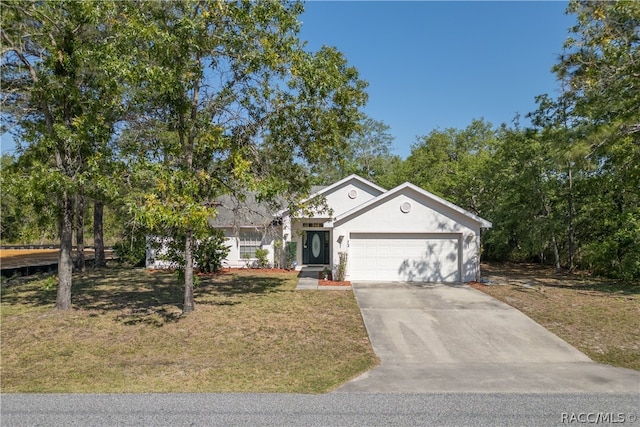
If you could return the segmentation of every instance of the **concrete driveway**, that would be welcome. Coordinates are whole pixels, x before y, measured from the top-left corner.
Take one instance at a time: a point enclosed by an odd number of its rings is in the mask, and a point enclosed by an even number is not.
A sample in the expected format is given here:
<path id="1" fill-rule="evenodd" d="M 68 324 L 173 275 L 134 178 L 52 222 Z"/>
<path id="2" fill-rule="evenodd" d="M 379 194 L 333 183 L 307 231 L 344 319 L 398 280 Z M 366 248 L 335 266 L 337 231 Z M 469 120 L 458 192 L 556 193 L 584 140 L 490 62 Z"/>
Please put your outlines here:
<path id="1" fill-rule="evenodd" d="M 640 393 L 640 372 L 598 364 L 517 310 L 466 285 L 378 283 L 354 283 L 353 288 L 374 349 L 382 361 L 379 366 L 340 387 L 337 392 L 623 392 Z"/>

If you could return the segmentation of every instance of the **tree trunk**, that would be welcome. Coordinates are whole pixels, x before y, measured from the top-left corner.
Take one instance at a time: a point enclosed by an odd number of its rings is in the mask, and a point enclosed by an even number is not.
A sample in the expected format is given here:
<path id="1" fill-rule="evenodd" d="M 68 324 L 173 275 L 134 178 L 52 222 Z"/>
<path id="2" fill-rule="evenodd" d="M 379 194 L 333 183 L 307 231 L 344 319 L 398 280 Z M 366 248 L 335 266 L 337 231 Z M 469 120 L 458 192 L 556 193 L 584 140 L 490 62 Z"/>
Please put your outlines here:
<path id="1" fill-rule="evenodd" d="M 181 131 L 179 136 L 181 145 L 184 151 L 186 169 L 192 174 L 196 173 L 193 169 L 194 143 L 196 135 L 195 125 L 197 121 L 198 104 L 199 96 L 199 80 L 196 78 L 193 90 L 191 102 L 191 111 L 187 133 Z M 184 291 L 184 297 L 183 314 L 189 313 L 195 310 L 195 306 L 193 290 L 194 285 L 193 240 L 193 231 L 190 227 L 186 232 L 185 245 L 185 254 L 184 277 L 185 282 Z M 180 115 L 180 123 L 184 125 L 186 121 L 184 115 Z M 198 55 L 197 61 L 200 66 L 201 60 Z M 181 126 L 181 128 L 186 130 L 187 126 Z"/>
<path id="2" fill-rule="evenodd" d="M 574 218 L 574 211 L 573 188 L 573 181 L 571 164 L 569 164 L 568 171 L 569 184 L 568 201 L 568 227 L 569 249 L 569 271 L 573 271 L 575 268 L 574 261 L 575 263 L 575 241 Z"/>
<path id="3" fill-rule="evenodd" d="M 192 254 L 193 242 L 193 234 L 191 230 L 186 232 L 185 245 L 185 253 L 184 277 L 185 283 L 184 290 L 184 294 L 183 315 L 192 312 L 195 308 L 193 288 L 194 287 L 193 280 L 193 258 Z"/>
<path id="4" fill-rule="evenodd" d="M 59 310 L 69 310 L 71 307 L 71 296 L 72 274 L 73 263 L 72 258 L 73 226 L 73 199 L 66 191 L 62 197 L 61 203 L 60 236 L 60 248 L 58 262 L 58 283 L 56 303 L 54 309 Z"/>
<path id="5" fill-rule="evenodd" d="M 556 273 L 560 273 L 562 271 L 559 252 L 558 243 L 556 238 L 554 234 L 552 237 L 553 250 L 554 252 L 554 257 Z"/>
<path id="6" fill-rule="evenodd" d="M 95 258 L 94 263 L 94 268 L 101 268 L 106 267 L 105 252 L 104 247 L 103 224 L 104 202 L 97 200 L 94 203 L 94 221 L 93 225 Z"/>
<path id="7" fill-rule="evenodd" d="M 76 254 L 76 270 L 82 272 L 86 270 L 84 250 L 84 196 L 80 193 L 77 197 L 77 206 L 76 229 L 76 247 L 77 245 Z"/>

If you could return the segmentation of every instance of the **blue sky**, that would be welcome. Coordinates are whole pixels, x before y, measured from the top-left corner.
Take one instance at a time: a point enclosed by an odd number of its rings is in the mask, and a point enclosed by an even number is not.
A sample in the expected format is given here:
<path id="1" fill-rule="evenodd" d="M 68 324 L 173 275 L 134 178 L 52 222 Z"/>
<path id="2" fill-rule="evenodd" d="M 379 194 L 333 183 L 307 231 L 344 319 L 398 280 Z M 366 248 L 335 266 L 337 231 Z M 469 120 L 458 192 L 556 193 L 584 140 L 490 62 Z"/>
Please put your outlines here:
<path id="1" fill-rule="evenodd" d="M 417 135 L 426 135 L 434 129 L 465 128 L 475 118 L 482 118 L 498 127 L 502 122 L 510 124 L 518 112 L 522 115 L 521 124 L 526 125 L 525 114 L 535 109 L 534 96 L 545 93 L 555 95 L 558 85 L 550 69 L 556 62 L 575 17 L 563 14 L 568 2 L 552 1 L 445 2 L 425 1 L 309 1 L 300 19 L 303 23 L 300 37 L 308 42 L 307 49 L 315 51 L 323 45 L 334 46 L 344 54 L 351 65 L 359 69 L 361 77 L 369 82 L 369 101 L 364 111 L 375 120 L 382 121 L 391 127 L 390 132 L 394 137 L 394 153 L 404 157 L 408 155 Z M 13 143 L 6 135 L 2 137 L 2 152 L 13 150 Z"/>
<path id="2" fill-rule="evenodd" d="M 364 111 L 374 119 L 382 121 L 391 127 L 390 132 L 394 137 L 394 153 L 406 158 L 417 135 L 426 135 L 434 129 L 465 128 L 475 118 L 482 118 L 498 127 L 502 123 L 510 124 L 518 112 L 521 116 L 521 125 L 529 123 L 523 116 L 536 109 L 535 96 L 546 93 L 556 96 L 558 85 L 550 69 L 556 62 L 568 33 L 568 29 L 575 21 L 573 16 L 564 14 L 568 2 L 551 1 L 541 2 L 503 1 L 499 2 L 435 2 L 429 1 L 389 2 L 363 1 L 337 2 L 314 1 L 306 3 L 302 21 L 301 38 L 308 41 L 309 50 L 316 50 L 323 45 L 335 46 L 369 83 L 369 102 Z"/>

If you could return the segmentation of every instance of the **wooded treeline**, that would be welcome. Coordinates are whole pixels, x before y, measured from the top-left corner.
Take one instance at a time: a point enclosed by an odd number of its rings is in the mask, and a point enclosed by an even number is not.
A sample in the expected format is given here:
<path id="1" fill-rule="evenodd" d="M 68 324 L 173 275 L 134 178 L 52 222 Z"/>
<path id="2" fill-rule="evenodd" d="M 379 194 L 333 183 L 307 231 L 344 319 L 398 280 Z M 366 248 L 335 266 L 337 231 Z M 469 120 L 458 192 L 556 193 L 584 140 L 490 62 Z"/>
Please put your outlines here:
<path id="1" fill-rule="evenodd" d="M 84 228 L 98 243 L 105 238 L 139 246 L 145 233 L 171 235 L 183 242 L 186 264 L 190 264 L 194 240 L 207 234 L 207 219 L 215 215 L 215 198 L 226 193 L 241 196 L 249 189 L 264 203 L 285 200 L 293 204 L 315 184 L 327 184 L 354 172 L 388 189 L 408 180 L 494 223 L 483 237 L 483 259 L 543 262 L 623 279 L 640 280 L 640 2 L 571 2 L 567 11 L 577 18 L 555 67 L 560 95 L 541 94 L 524 127 L 517 116 L 512 123 L 495 126 L 480 119 L 461 129 L 425 129 L 405 160 L 392 155 L 393 137 L 384 122 L 362 115 L 366 84 L 336 49 L 325 47 L 316 52 L 307 51 L 298 36 L 302 6 L 299 2 L 219 2 L 211 0 L 168 2 L 27 2 L 2 0 L 2 125 L 17 136 L 17 155 L 2 157 L 2 243 L 57 239 L 61 245 L 57 309 L 70 307 L 71 246 L 82 245 Z M 185 266 L 185 312 L 193 308 L 191 267 Z"/>
<path id="2" fill-rule="evenodd" d="M 557 76 L 559 96 L 543 94 L 536 98 L 538 109 L 526 115 L 530 125 L 520 126 L 521 117 L 515 117 L 513 123 L 496 126 L 476 119 L 464 129 L 437 129 L 417 138 L 406 160 L 391 155 L 392 137 L 383 122 L 364 123 L 364 131 L 354 137 L 344 166 L 321 177 L 321 181 L 331 182 L 335 176 L 358 173 L 389 189 L 408 180 L 492 222 L 494 227 L 483 235 L 483 259 L 542 262 L 555 265 L 557 269 L 582 270 L 610 277 L 639 280 L 640 274 L 640 3 L 629 1 L 607 2 L 572 1 L 566 11 L 576 16 L 576 25 L 572 27 L 553 71 Z"/>

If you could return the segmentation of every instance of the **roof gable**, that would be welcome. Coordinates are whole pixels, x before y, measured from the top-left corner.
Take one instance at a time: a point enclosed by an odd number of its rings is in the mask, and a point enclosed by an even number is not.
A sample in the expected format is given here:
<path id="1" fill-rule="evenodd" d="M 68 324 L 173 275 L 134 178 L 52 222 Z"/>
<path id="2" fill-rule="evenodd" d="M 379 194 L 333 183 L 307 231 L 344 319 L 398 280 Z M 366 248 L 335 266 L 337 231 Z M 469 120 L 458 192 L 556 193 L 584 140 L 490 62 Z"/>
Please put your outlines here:
<path id="1" fill-rule="evenodd" d="M 472 221 L 478 223 L 481 228 L 492 228 L 492 223 L 464 209 L 409 182 L 406 182 L 402 184 L 344 213 L 337 215 L 331 223 L 334 227 L 367 211 L 372 206 L 381 204 L 399 195 L 408 191 L 412 191 L 444 208 L 463 216 Z"/>
<path id="2" fill-rule="evenodd" d="M 386 192 L 385 189 L 357 175 L 353 174 L 333 184 L 323 188 L 319 191 L 311 195 L 309 199 L 317 196 L 322 195 L 326 196 L 331 193 L 349 183 L 356 183 L 360 185 L 368 188 L 380 194 Z"/>
<path id="3" fill-rule="evenodd" d="M 332 210 L 334 214 L 340 214 L 345 211 L 350 210 L 354 203 L 357 203 L 354 197 L 354 201 L 348 209 L 341 208 L 340 206 L 332 206 L 331 200 L 331 196 L 345 190 L 345 188 L 350 187 L 357 190 L 361 190 L 369 195 L 368 198 L 374 198 L 385 192 L 385 189 L 357 175 L 353 174 L 328 186 L 320 188 L 319 190 L 312 194 L 301 202 L 301 204 L 319 197 L 324 197 L 327 201 L 328 207 Z M 290 210 L 286 209 L 277 213 L 277 215 L 286 215 L 290 213 Z"/>

